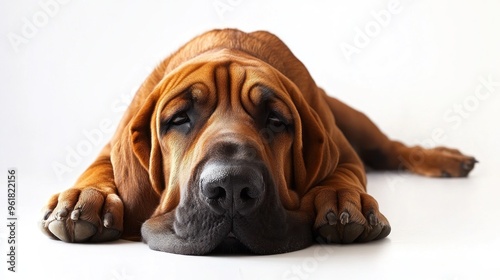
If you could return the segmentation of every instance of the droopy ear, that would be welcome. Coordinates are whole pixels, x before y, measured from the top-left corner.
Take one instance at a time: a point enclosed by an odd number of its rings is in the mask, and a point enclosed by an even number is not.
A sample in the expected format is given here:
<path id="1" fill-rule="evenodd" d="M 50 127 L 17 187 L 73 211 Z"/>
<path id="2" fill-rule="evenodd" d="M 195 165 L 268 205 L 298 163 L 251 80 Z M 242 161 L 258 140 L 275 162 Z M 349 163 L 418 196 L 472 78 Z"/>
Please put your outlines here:
<path id="1" fill-rule="evenodd" d="M 163 170 L 163 163 L 161 150 L 157 133 L 156 120 L 156 108 L 159 97 L 159 92 L 153 92 L 145 101 L 136 115 L 131 121 L 130 130 L 132 150 L 144 169 L 148 172 L 153 189 L 160 195 L 164 191 L 165 185 Z"/>
<path id="2" fill-rule="evenodd" d="M 307 96 L 314 96 L 307 100 L 294 83 L 282 76 L 282 83 L 289 95 L 290 101 L 289 108 L 295 107 L 297 111 L 294 111 L 295 133 L 293 148 L 294 174 L 295 187 L 300 196 L 304 194 L 311 188 L 315 186 L 331 174 L 335 169 L 339 161 L 339 152 L 337 147 L 332 138 L 331 127 L 325 127 L 324 121 L 334 124 L 334 119 L 329 115 L 327 105 L 318 98 L 319 94 L 315 92 L 308 93 Z M 310 89 L 312 92 L 318 89 L 315 87 Z"/>

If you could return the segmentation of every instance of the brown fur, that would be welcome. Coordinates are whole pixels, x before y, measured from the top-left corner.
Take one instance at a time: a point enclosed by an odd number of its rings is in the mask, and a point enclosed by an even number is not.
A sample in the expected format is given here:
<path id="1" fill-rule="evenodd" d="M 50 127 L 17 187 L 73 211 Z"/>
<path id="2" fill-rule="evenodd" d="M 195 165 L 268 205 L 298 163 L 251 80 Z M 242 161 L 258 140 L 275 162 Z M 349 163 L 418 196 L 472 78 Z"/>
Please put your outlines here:
<path id="1" fill-rule="evenodd" d="M 161 106 L 167 97 L 165 90 L 195 83 L 195 79 L 188 75 L 190 71 L 197 71 L 197 64 L 224 59 L 262 64 L 263 77 L 257 74 L 254 78 L 273 82 L 277 92 L 286 92 L 288 96 L 280 95 L 284 106 L 289 108 L 297 127 L 292 138 L 282 140 L 290 146 L 271 146 L 272 154 L 265 145 L 256 144 L 257 150 L 275 168 L 271 172 L 277 182 L 281 202 L 286 209 L 305 214 L 313 230 L 329 242 L 349 243 L 356 240 L 367 241 L 388 236 L 390 229 L 388 221 L 379 211 L 377 202 L 366 193 L 366 179 L 363 163 L 375 169 L 406 170 L 423 175 L 437 177 L 465 177 L 472 169 L 476 160 L 455 150 L 445 148 L 427 149 L 406 146 L 387 137 L 363 114 L 329 96 L 317 86 L 305 67 L 277 37 L 269 33 L 260 31 L 247 34 L 236 30 L 214 30 L 195 38 L 163 61 L 143 83 L 122 119 L 114 136 L 95 161 L 80 177 L 72 188 L 52 197 L 45 210 L 42 228 L 50 236 L 70 242 L 110 240 L 120 238 L 140 240 L 140 227 L 146 220 L 174 210 L 181 199 L 181 182 L 187 181 L 193 175 L 183 171 L 192 168 L 200 154 L 205 154 L 222 127 L 213 127 L 198 137 L 186 140 L 196 143 L 187 147 L 177 144 L 183 139 L 171 140 L 183 152 L 174 150 L 164 151 L 159 140 L 157 119 L 161 114 Z M 227 126 L 257 143 L 259 132 L 228 121 Z M 75 232 L 79 220 L 93 225 L 98 229 L 89 236 Z M 74 209 L 80 209 L 80 217 L 72 217 Z M 202 89 L 201 91 L 222 90 L 222 84 L 216 89 Z M 238 94 L 237 90 L 229 94 Z"/>

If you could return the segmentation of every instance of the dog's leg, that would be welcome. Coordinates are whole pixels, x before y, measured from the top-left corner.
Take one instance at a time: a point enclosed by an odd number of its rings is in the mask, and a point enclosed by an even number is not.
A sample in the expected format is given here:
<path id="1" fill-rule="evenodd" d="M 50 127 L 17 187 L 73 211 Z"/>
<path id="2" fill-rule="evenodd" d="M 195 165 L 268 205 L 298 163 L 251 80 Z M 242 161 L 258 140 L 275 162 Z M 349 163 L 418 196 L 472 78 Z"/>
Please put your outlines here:
<path id="1" fill-rule="evenodd" d="M 100 242 L 118 239 L 123 231 L 123 205 L 122 201 L 118 196 L 114 180 L 113 169 L 110 158 L 110 145 L 108 144 L 102 151 L 93 164 L 82 174 L 73 187 L 51 197 L 43 211 L 43 217 L 40 224 L 42 231 L 51 237 L 68 242 Z"/>
<path id="2" fill-rule="evenodd" d="M 444 147 L 439 147 L 431 149 L 425 149 L 419 146 L 409 147 L 400 142 L 391 140 L 384 134 L 379 129 L 368 117 L 334 98 L 325 95 L 327 102 L 335 117 L 337 124 L 363 161 L 368 167 L 381 170 L 408 170 L 415 173 L 427 176 L 438 177 L 466 177 L 474 167 L 476 161 L 474 157 L 464 155 L 456 149 L 451 149 Z"/>
<path id="3" fill-rule="evenodd" d="M 301 203 L 301 210 L 306 212 L 315 214 L 313 230 L 316 236 L 318 242 L 337 243 L 367 242 L 384 238 L 390 234 L 391 230 L 390 224 L 384 215 L 380 212 L 377 201 L 365 191 L 365 185 L 363 174 L 362 166 L 352 163 L 342 163 L 337 166 L 334 174 L 309 191 L 304 197 Z"/>

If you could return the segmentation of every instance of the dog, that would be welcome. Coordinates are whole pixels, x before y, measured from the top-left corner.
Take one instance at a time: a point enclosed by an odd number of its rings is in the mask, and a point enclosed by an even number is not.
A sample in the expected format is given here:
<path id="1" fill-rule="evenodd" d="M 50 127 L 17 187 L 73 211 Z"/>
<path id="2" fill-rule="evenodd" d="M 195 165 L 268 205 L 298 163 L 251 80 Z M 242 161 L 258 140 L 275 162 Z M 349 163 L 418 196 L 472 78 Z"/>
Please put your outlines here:
<path id="1" fill-rule="evenodd" d="M 367 242 L 384 238 L 390 234 L 391 227 L 374 198 L 366 193 L 365 165 L 376 170 L 403 170 L 431 177 L 467 177 L 477 161 L 455 149 L 410 147 L 388 138 L 363 114 L 327 94 L 316 84 L 306 68 L 280 39 L 265 31 L 246 33 L 232 28 L 207 32 L 193 39 L 159 64 L 139 89 L 110 141 L 72 187 L 51 197 L 43 210 L 42 231 L 53 238 L 67 242 L 104 242 L 118 239 L 143 240 L 151 249 L 180 254 L 199 255 L 217 252 L 249 252 L 257 254 L 272 254 L 288 252 L 305 248 L 316 242 L 335 243 Z"/>

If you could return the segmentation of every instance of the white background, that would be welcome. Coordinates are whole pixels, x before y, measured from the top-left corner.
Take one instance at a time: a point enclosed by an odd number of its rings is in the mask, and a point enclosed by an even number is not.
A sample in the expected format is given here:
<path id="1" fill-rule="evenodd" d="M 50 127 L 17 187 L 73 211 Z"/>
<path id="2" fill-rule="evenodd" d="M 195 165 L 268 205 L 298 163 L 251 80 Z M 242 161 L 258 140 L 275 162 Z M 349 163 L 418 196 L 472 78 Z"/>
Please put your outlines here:
<path id="1" fill-rule="evenodd" d="M 0 273 L 2 279 L 192 279 L 361 279 L 491 279 L 500 277 L 498 261 L 500 246 L 499 158 L 500 58 L 500 5 L 498 1 L 396 1 L 397 11 L 380 24 L 374 19 L 388 9 L 388 1 L 273 1 L 227 0 L 190 1 L 105 1 L 67 1 L 63 4 L 49 0 L 33 1 L 2 1 L 0 5 L 0 174 L 1 180 Z M 67 244 L 47 239 L 37 228 L 41 208 L 50 195 L 68 187 L 88 165 L 111 135 L 107 123 L 116 124 L 134 91 L 158 62 L 195 35 L 216 27 L 235 27 L 247 31 L 265 29 L 277 34 L 307 66 L 318 83 L 328 92 L 367 114 L 391 137 L 413 144 L 454 146 L 477 157 L 480 163 L 468 179 L 432 179 L 394 172 L 369 173 L 369 191 L 379 202 L 382 211 L 390 220 L 393 230 L 388 239 L 368 244 L 341 246 L 316 246 L 296 252 L 272 256 L 183 256 L 151 251 L 145 244 L 121 241 L 107 244 L 81 245 Z M 7 272 L 7 209 L 6 204 L 7 170 L 12 167 L 18 170 L 18 252 L 17 273 Z M 357 51 L 349 56 L 341 50 L 348 45 Z M 86 134 L 99 133 L 103 136 L 90 139 Z M 482 80 L 491 80 L 494 84 L 486 87 Z M 66 167 L 56 172 L 53 166 Z"/>

